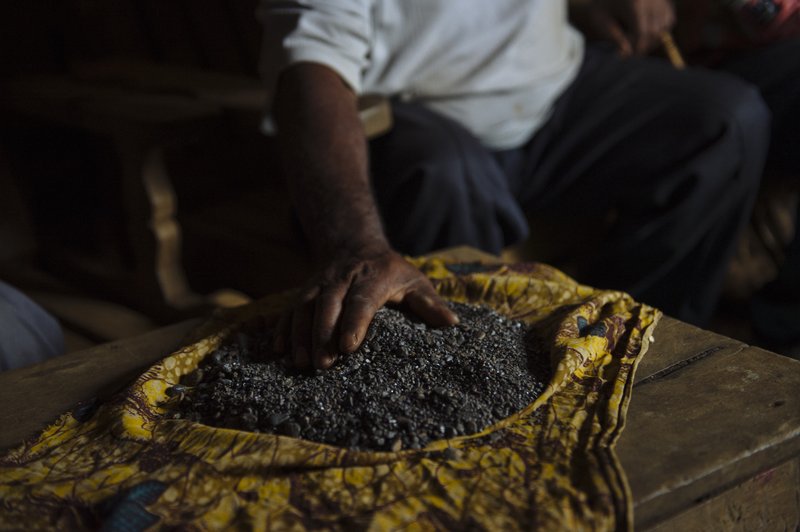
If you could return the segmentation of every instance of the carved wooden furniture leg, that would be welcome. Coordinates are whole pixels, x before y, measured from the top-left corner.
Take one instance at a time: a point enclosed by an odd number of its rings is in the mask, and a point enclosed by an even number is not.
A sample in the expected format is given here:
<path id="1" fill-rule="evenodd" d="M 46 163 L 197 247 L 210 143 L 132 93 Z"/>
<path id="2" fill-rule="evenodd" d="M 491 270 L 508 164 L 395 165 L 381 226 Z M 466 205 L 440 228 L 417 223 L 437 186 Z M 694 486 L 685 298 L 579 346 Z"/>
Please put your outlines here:
<path id="1" fill-rule="evenodd" d="M 126 201 L 128 231 L 134 247 L 136 282 L 145 290 L 157 287 L 160 292 L 154 295 L 170 308 L 184 309 L 202 304 L 203 299 L 189 288 L 181 258 L 181 229 L 175 218 L 177 206 L 177 199 L 169 177 L 164 158 L 164 149 L 160 146 L 130 146 L 127 150 L 141 152 L 122 154 L 124 165 L 123 188 Z"/>

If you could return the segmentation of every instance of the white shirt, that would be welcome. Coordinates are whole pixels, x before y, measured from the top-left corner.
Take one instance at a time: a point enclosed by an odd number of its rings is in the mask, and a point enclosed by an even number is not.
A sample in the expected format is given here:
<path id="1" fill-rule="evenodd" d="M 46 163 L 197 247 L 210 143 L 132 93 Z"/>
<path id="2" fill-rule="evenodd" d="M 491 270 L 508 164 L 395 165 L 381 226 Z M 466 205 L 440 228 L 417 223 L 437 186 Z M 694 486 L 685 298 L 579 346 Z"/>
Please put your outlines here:
<path id="1" fill-rule="evenodd" d="M 566 0 L 262 0 L 260 16 L 265 28 L 261 73 L 269 88 L 273 90 L 280 70 L 296 62 L 320 63 L 336 71 L 358 94 L 371 93 L 417 101 L 463 125 L 484 144 L 493 149 L 513 148 L 525 143 L 546 120 L 554 102 L 575 77 L 583 57 L 583 39 L 568 23 Z"/>

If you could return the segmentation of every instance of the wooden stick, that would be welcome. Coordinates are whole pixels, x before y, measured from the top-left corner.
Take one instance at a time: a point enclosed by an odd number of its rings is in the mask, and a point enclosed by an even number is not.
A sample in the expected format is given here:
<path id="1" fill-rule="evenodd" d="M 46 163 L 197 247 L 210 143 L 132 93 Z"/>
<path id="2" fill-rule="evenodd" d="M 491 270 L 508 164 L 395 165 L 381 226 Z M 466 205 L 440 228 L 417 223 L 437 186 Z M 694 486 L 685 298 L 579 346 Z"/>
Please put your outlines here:
<path id="1" fill-rule="evenodd" d="M 677 69 L 686 69 L 686 64 L 682 55 L 670 32 L 665 31 L 661 35 L 661 39 L 662 45 L 673 67 Z"/>

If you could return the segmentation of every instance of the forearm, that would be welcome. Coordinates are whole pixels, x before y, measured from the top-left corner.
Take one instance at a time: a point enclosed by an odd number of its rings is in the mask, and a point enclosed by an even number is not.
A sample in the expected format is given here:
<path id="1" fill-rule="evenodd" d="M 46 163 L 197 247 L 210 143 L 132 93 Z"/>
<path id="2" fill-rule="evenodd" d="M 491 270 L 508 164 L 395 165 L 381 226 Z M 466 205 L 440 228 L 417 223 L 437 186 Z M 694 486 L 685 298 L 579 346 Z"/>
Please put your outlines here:
<path id="1" fill-rule="evenodd" d="M 298 367 L 328 368 L 341 353 L 349 353 L 358 348 L 376 311 L 386 303 L 404 304 L 431 325 L 457 324 L 458 319 L 443 303 L 426 277 L 391 249 L 384 235 L 377 208 L 370 189 L 366 138 L 358 115 L 356 97 L 334 71 L 323 66 L 308 63 L 296 65 L 286 70 L 279 81 L 274 106 L 285 170 L 293 200 L 317 261 L 317 269 L 295 304 L 284 316 L 277 328 L 273 348 L 278 352 L 289 352 Z"/>
<path id="2" fill-rule="evenodd" d="M 349 253 L 381 253 L 389 249 L 370 187 L 366 138 L 358 114 L 356 97 L 335 72 L 321 65 L 305 63 L 292 66 L 284 72 L 278 84 L 274 106 L 285 173 L 293 202 L 316 259 L 323 260 Z"/>

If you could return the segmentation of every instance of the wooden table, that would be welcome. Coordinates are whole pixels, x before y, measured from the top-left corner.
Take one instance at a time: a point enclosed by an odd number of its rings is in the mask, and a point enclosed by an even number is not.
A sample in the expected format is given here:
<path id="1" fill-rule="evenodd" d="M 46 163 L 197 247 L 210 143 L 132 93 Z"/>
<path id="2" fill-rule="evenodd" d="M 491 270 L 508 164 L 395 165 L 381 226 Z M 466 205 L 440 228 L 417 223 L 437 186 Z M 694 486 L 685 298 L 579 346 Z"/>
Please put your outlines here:
<path id="1" fill-rule="evenodd" d="M 800 524 L 800 362 L 664 317 L 654 332 L 655 341 L 639 366 L 626 426 L 617 448 L 634 496 L 636 529 L 671 530 L 795 530 Z M 0 374 L 0 447 L 6 448 L 19 443 L 76 402 L 95 395 L 105 396 L 129 381 L 154 362 L 172 351 L 199 322 L 187 321 L 142 336 L 71 354 L 35 366 Z"/>

